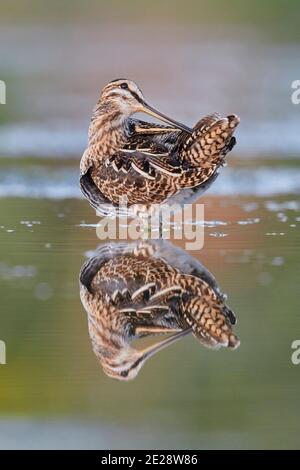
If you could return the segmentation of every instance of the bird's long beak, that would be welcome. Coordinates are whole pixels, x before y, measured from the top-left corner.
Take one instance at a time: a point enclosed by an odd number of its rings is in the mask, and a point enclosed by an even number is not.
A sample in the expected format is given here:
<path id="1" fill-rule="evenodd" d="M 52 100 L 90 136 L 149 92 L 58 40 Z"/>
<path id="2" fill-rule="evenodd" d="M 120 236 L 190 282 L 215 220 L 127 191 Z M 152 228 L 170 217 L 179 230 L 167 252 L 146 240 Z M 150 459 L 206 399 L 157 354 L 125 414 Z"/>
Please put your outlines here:
<path id="1" fill-rule="evenodd" d="M 188 328 L 181 331 L 170 336 L 164 340 L 157 343 L 148 347 L 141 351 L 141 358 L 142 362 L 146 361 L 147 359 L 151 357 L 158 352 L 172 344 L 192 332 L 192 328 Z"/>
<path id="2" fill-rule="evenodd" d="M 143 112 L 156 118 L 169 124 L 179 129 L 189 133 L 192 133 L 192 129 L 185 125 L 171 118 L 156 110 L 156 109 L 144 102 L 142 106 L 142 112 Z"/>

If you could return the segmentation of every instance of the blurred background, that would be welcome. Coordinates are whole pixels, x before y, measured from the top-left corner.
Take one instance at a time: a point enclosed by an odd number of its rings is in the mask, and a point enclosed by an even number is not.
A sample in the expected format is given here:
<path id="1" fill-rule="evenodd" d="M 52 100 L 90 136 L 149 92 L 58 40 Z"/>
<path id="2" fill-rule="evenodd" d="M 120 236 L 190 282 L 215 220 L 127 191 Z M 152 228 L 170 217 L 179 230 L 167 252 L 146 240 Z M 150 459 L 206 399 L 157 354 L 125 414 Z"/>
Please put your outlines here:
<path id="1" fill-rule="evenodd" d="M 292 103 L 292 82 L 300 78 L 300 5 L 298 1 L 265 0 L 248 2 L 168 1 L 51 1 L 20 0 L 1 4 L 0 33 L 0 79 L 6 82 L 6 105 L 0 105 L 0 290 L 1 297 L 0 337 L 7 345 L 7 365 L 0 365 L 0 448 L 235 448 L 299 448 L 300 422 L 299 396 L 300 368 L 291 363 L 291 343 L 300 337 L 299 303 L 300 141 L 299 123 L 300 106 Z M 81 195 L 78 185 L 79 162 L 85 147 L 91 111 L 105 82 L 118 77 L 132 78 L 139 84 L 149 102 L 162 111 L 191 125 L 206 113 L 238 114 L 242 119 L 237 134 L 238 142 L 218 180 L 202 199 L 205 204 L 205 245 L 201 252 L 192 252 L 216 277 L 237 317 L 241 347 L 236 351 L 207 351 L 192 338 L 186 338 L 150 361 L 133 383 L 119 383 L 105 377 L 91 351 L 85 314 L 79 298 L 78 273 L 87 253 L 96 248 L 95 214 Z"/>

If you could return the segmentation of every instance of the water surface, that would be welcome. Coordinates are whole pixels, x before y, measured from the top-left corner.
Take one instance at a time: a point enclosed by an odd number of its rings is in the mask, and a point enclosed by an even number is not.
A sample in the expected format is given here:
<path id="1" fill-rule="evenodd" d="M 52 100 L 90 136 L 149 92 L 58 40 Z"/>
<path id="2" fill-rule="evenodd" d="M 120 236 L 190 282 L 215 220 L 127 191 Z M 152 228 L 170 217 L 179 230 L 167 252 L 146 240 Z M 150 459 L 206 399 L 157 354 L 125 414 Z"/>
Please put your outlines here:
<path id="1" fill-rule="evenodd" d="M 145 429 L 145 441 L 139 436 L 138 445 L 147 446 L 146 433 L 153 433 L 151 442 L 154 447 L 297 447 L 300 420 L 298 401 L 300 375 L 297 367 L 291 363 L 291 344 L 300 334 L 298 283 L 300 202 L 298 197 L 286 195 L 268 198 L 243 196 L 237 197 L 206 196 L 205 250 L 190 253 L 201 261 L 217 278 L 222 290 L 228 294 L 228 302 L 238 317 L 237 332 L 242 342 L 237 351 L 208 351 L 190 338 L 186 338 L 151 359 L 132 383 L 120 383 L 106 377 L 91 350 L 87 329 L 87 319 L 79 298 L 78 273 L 87 253 L 95 249 L 99 242 L 95 237 L 94 215 L 85 202 L 77 199 L 56 200 L 17 198 L 7 198 L 1 208 L 1 262 L 0 269 L 2 306 L 1 335 L 8 345 L 6 366 L 1 366 L 1 410 L 4 415 L 36 420 L 36 425 L 49 419 L 67 422 L 71 420 L 88 421 L 99 438 L 97 447 L 106 447 L 103 435 L 109 426 L 116 426 L 135 438 L 140 428 Z M 80 435 L 80 426 L 75 425 L 72 445 L 79 439 L 83 447 L 88 446 L 88 438 Z M 42 442 L 33 431 L 33 446 Z M 121 434 L 119 440 L 113 439 L 116 447 L 122 446 Z"/>

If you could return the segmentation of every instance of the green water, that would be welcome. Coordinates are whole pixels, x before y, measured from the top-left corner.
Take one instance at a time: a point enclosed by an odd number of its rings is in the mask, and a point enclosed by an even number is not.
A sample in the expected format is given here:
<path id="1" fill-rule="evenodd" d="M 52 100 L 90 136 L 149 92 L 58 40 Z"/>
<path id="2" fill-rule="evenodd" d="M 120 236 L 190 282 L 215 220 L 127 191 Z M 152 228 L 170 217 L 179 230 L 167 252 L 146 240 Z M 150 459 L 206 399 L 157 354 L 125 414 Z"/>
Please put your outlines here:
<path id="1" fill-rule="evenodd" d="M 228 303 L 238 317 L 237 332 L 242 342 L 237 351 L 207 351 L 192 338 L 186 338 L 150 360 L 141 371 L 137 379 L 130 383 L 121 383 L 106 377 L 91 350 L 85 313 L 79 299 L 78 273 L 88 251 L 95 249 L 99 242 L 93 227 L 80 227 L 79 223 L 93 224 L 97 220 L 85 201 L 75 200 L 54 201 L 11 198 L 1 205 L 0 253 L 1 265 L 1 338 L 7 344 L 7 364 L 1 366 L 0 413 L 4 418 L 82 420 L 93 425 L 112 424 L 138 437 L 140 427 L 151 431 L 153 447 L 188 447 L 295 447 L 299 446 L 300 418 L 299 397 L 300 367 L 291 363 L 291 343 L 300 336 L 298 281 L 299 265 L 299 208 L 271 211 L 265 208 L 266 200 L 259 198 L 228 198 L 206 197 L 206 220 L 224 220 L 229 225 L 205 228 L 205 245 L 202 251 L 190 252 L 214 274 L 222 290 L 228 294 Z M 296 205 L 295 197 L 272 198 L 279 208 Z M 258 205 L 250 214 L 244 210 L 250 203 Z M 289 220 L 281 221 L 277 214 L 283 212 Z"/>

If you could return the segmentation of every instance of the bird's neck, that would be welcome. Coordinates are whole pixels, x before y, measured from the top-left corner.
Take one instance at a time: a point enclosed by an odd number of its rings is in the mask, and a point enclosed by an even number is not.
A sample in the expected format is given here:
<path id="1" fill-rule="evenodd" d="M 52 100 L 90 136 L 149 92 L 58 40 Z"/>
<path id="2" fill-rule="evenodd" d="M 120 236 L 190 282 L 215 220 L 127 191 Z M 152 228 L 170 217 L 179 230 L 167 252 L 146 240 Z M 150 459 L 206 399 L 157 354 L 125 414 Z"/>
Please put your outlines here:
<path id="1" fill-rule="evenodd" d="M 94 110 L 90 123 L 88 136 L 89 146 L 97 145 L 97 146 L 101 147 L 101 151 L 107 156 L 115 152 L 121 148 L 128 139 L 129 133 L 129 126 L 128 117 L 121 113 L 121 111 L 115 107 L 104 106 L 100 103 Z"/>

